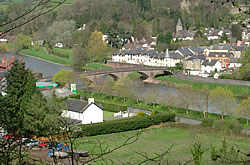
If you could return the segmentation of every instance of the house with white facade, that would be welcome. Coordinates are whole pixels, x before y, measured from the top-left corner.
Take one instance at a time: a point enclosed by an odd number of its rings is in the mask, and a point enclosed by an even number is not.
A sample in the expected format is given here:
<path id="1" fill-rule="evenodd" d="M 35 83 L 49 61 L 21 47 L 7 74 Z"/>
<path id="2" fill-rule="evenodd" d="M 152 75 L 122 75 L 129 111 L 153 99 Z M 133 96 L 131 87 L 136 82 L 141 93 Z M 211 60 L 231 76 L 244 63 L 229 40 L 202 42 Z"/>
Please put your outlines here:
<path id="1" fill-rule="evenodd" d="M 103 122 L 103 110 L 102 106 L 94 103 L 94 98 L 89 98 L 88 101 L 81 100 L 69 98 L 66 101 L 67 107 L 68 105 L 68 110 L 63 110 L 62 116 L 68 118 L 69 118 L 75 121 L 74 123 L 77 124 L 87 124 L 94 123 Z"/>
<path id="2" fill-rule="evenodd" d="M 211 74 L 213 72 L 220 72 L 222 68 L 221 69 L 221 64 L 219 60 L 207 60 L 203 61 L 203 62 L 201 66 L 201 73 L 200 73 L 202 77 L 208 77 L 210 73 Z"/>
<path id="3" fill-rule="evenodd" d="M 241 67 L 242 63 L 240 63 L 240 59 L 238 58 L 231 58 L 229 62 L 229 64 L 228 68 L 237 68 Z"/>
<path id="4" fill-rule="evenodd" d="M 158 51 L 152 50 L 147 50 L 140 48 L 136 48 L 138 49 L 126 50 L 119 50 L 113 53 L 112 57 L 112 61 L 115 62 L 121 62 L 133 64 L 145 65 L 149 66 L 166 67 L 175 67 L 177 63 L 182 63 L 182 62 L 184 58 L 181 54 L 172 52 L 168 52 L 168 50 L 165 51 L 167 52 L 161 53 L 156 52 Z"/>

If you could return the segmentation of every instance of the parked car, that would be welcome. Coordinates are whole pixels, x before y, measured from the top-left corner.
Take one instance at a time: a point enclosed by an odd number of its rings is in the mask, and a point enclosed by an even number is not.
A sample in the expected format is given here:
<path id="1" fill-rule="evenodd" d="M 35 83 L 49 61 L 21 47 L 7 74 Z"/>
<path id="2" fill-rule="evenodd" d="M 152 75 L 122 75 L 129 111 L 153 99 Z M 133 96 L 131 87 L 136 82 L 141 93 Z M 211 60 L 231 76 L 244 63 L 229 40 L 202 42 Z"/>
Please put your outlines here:
<path id="1" fill-rule="evenodd" d="M 33 140 L 30 142 L 25 144 L 26 147 L 30 147 L 30 148 L 35 146 L 39 146 L 40 143 L 39 140 Z"/>
<path id="2" fill-rule="evenodd" d="M 50 142 L 49 141 L 48 148 L 49 149 L 55 149 L 59 143 L 54 141 Z"/>
<path id="3" fill-rule="evenodd" d="M 65 151 L 69 150 L 69 145 L 68 145 L 65 143 L 60 143 L 56 146 L 56 150 L 59 151 Z"/>
<path id="4" fill-rule="evenodd" d="M 40 141 L 39 142 L 39 147 L 47 147 L 49 143 L 50 142 L 46 140 L 42 140 Z"/>
<path id="5" fill-rule="evenodd" d="M 6 134 L 2 137 L 7 140 L 9 139 L 10 141 L 10 139 L 14 139 L 14 136 L 10 134 Z"/>

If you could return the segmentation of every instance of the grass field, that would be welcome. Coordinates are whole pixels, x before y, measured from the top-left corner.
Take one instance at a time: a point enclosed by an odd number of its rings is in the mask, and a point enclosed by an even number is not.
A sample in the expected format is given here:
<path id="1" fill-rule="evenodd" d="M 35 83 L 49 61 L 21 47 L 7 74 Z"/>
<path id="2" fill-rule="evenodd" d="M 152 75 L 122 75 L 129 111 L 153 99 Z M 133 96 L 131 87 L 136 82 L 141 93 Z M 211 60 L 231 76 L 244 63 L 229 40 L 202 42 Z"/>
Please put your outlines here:
<path id="1" fill-rule="evenodd" d="M 65 65 L 72 65 L 72 60 L 63 58 L 56 56 L 48 54 L 41 48 L 37 51 L 33 50 L 34 49 L 30 50 L 32 49 L 27 49 L 21 50 L 22 55 L 23 54 L 32 56 L 40 58 L 46 60 L 57 63 Z"/>
<path id="2" fill-rule="evenodd" d="M 234 96 L 240 96 L 240 97 L 244 95 L 245 93 L 249 95 L 248 96 L 250 95 L 250 87 L 248 86 L 233 85 L 225 84 L 207 83 L 195 82 L 184 80 L 179 79 L 174 76 L 170 77 L 171 76 L 162 76 L 164 77 L 159 77 L 155 79 L 157 80 L 161 80 L 163 85 L 167 80 L 169 82 L 176 83 L 180 84 L 179 83 L 192 85 L 194 89 L 198 89 L 198 90 L 203 88 L 203 86 L 207 86 L 210 88 L 208 89 L 213 89 L 220 86 L 220 87 L 227 88 L 233 92 Z"/>
<path id="3" fill-rule="evenodd" d="M 141 135 L 138 141 L 128 146 L 126 146 L 108 155 L 104 156 L 105 160 L 111 159 L 116 164 L 123 164 L 120 161 L 124 163 L 127 161 L 132 160 L 132 164 L 136 164 L 143 160 L 139 155 L 134 152 L 135 151 L 141 153 L 148 153 L 150 157 L 155 153 L 161 153 L 167 148 L 173 145 L 171 152 L 166 155 L 161 163 L 166 163 L 167 159 L 171 164 L 178 164 L 191 159 L 192 157 L 190 149 L 195 142 L 201 142 L 205 148 L 210 148 L 211 145 L 219 147 L 223 146 L 222 145 L 222 140 L 226 139 L 229 145 L 238 145 L 241 150 L 247 153 L 249 152 L 250 144 L 250 138 L 244 137 L 232 137 L 218 134 L 197 128 L 182 128 L 172 127 L 173 128 L 164 127 L 162 128 L 156 128 L 146 129 Z M 121 144 L 125 141 L 127 136 L 131 136 L 137 133 L 135 131 L 128 132 L 118 133 L 96 136 L 92 137 L 86 137 L 77 139 L 76 143 L 79 149 L 84 150 L 93 151 L 97 153 L 100 151 L 98 148 L 93 149 L 97 144 L 97 140 L 103 143 L 103 147 L 107 146 L 111 149 Z M 202 164 L 215 164 L 211 161 L 210 154 L 210 149 L 204 153 Z M 152 162 L 147 163 L 151 164 Z"/>
<path id="4" fill-rule="evenodd" d="M 133 73 L 130 73 L 127 77 L 131 79 L 139 79 L 142 75 L 140 73 L 136 72 L 131 72 Z"/>
<path id="5" fill-rule="evenodd" d="M 104 118 L 111 117 L 113 117 L 113 114 L 115 113 L 107 111 L 103 111 L 104 115 Z"/>

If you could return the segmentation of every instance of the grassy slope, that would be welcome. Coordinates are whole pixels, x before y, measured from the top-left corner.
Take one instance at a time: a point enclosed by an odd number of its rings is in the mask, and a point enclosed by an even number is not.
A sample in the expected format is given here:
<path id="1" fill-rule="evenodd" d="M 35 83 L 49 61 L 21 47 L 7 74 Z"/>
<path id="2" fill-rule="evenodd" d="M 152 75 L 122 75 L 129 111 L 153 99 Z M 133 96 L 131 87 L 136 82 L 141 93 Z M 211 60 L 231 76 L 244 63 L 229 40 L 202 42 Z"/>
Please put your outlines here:
<path id="1" fill-rule="evenodd" d="M 111 117 L 113 117 L 114 112 L 113 114 L 113 112 L 103 111 L 104 115 L 104 118 Z"/>
<path id="2" fill-rule="evenodd" d="M 250 87 L 246 86 L 235 85 L 223 84 L 209 83 L 205 83 L 195 82 L 184 80 L 179 79 L 174 76 L 170 77 L 169 76 L 165 76 L 163 77 L 159 77 L 155 79 L 160 80 L 164 83 L 164 81 L 172 82 L 175 83 L 179 83 L 188 84 L 193 86 L 193 88 L 198 89 L 202 89 L 202 87 L 206 85 L 210 88 L 208 89 L 213 89 L 220 86 L 226 88 L 230 89 L 234 94 L 236 96 L 242 96 L 243 93 L 247 91 L 248 91 L 248 95 L 250 95 Z"/>
<path id="3" fill-rule="evenodd" d="M 66 65 L 71 65 L 72 63 L 73 62 L 69 59 L 67 59 L 56 56 L 48 54 L 41 48 L 37 51 L 28 49 L 25 49 L 20 52 L 23 54 L 24 54 L 40 58 L 46 60 L 61 64 Z"/>
<path id="4" fill-rule="evenodd" d="M 166 162 L 167 159 L 174 164 L 185 161 L 191 159 L 190 149 L 193 144 L 198 141 L 202 142 L 205 148 L 209 148 L 212 144 L 216 146 L 221 146 L 221 142 L 224 138 L 231 144 L 236 144 L 240 147 L 242 151 L 248 152 L 250 145 L 250 138 L 235 138 L 228 136 L 222 135 L 218 135 L 214 133 L 204 131 L 201 133 L 197 130 L 187 130 L 179 128 L 169 128 L 165 127 L 163 128 L 146 129 L 142 134 L 137 142 L 131 145 L 122 148 L 104 157 L 106 159 L 112 159 L 114 162 L 114 164 L 119 164 L 119 160 L 123 162 L 128 161 L 132 158 L 134 163 L 138 163 L 141 159 L 141 157 L 135 154 L 131 149 L 141 153 L 146 152 L 151 155 L 154 153 L 159 153 L 170 146 L 174 145 L 171 152 L 164 158 L 163 162 Z M 86 150 L 91 151 L 95 145 L 97 140 L 99 140 L 112 149 L 116 144 L 120 144 L 125 141 L 127 135 L 128 136 L 135 135 L 136 131 L 132 131 L 128 132 L 118 133 L 113 134 L 103 135 L 91 137 L 85 137 L 77 140 L 76 145 L 82 150 Z M 204 155 L 203 160 L 203 164 L 212 164 L 210 157 L 210 149 Z M 94 152 L 99 152 L 96 148 Z M 87 141 L 87 143 L 83 143 Z"/>

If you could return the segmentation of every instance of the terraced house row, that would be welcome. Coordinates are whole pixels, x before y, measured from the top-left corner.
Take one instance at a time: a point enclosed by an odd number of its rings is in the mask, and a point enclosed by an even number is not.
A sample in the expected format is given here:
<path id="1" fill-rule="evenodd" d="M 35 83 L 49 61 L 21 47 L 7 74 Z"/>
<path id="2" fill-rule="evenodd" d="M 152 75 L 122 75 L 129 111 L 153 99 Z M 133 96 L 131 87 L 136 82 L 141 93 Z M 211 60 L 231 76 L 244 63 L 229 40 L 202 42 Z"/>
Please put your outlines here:
<path id="1" fill-rule="evenodd" d="M 166 67 L 175 67 L 177 63 L 182 63 L 184 58 L 181 54 L 173 52 L 169 52 L 167 49 L 165 53 L 160 53 L 154 50 L 147 50 L 140 48 L 135 48 L 137 49 L 127 50 L 126 49 L 115 51 L 112 55 L 112 61 L 115 62 L 121 62 L 133 64 L 145 65 L 149 66 Z"/>

